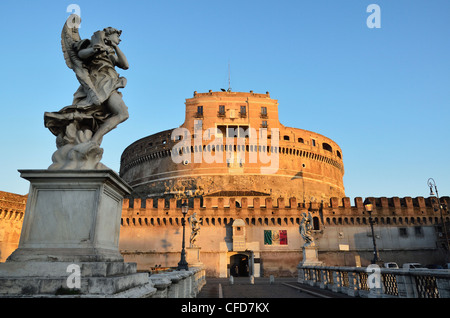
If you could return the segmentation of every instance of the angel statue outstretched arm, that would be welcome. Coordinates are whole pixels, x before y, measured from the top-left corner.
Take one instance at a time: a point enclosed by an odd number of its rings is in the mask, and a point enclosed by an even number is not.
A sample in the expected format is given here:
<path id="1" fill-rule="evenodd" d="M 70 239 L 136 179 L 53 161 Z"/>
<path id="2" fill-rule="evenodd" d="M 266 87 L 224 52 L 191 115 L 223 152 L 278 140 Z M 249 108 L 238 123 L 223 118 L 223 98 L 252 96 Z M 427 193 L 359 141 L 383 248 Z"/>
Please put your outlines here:
<path id="1" fill-rule="evenodd" d="M 61 36 L 62 49 L 67 66 L 73 70 L 80 84 L 78 90 L 74 93 L 72 105 L 67 106 L 57 112 L 45 112 L 44 117 L 44 124 L 57 138 L 57 149 L 52 158 L 54 163 L 48 169 L 101 169 L 106 168 L 99 162 L 103 151 L 100 146 L 104 135 L 115 128 L 129 117 L 128 110 L 118 89 L 126 87 L 126 79 L 116 72 L 115 66 L 126 70 L 130 67 L 125 55 L 119 47 L 121 31 L 111 27 L 95 32 L 90 39 L 81 39 L 78 30 L 78 24 L 73 23 L 74 19 L 80 20 L 78 16 L 72 14 L 64 25 Z"/>

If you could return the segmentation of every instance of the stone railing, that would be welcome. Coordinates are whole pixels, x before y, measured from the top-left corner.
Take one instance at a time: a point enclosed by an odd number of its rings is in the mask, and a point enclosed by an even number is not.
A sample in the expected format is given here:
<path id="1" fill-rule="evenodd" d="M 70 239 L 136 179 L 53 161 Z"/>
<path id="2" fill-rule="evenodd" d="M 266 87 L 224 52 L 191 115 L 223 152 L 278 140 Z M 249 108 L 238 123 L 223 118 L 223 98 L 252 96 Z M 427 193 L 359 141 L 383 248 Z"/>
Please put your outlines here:
<path id="1" fill-rule="evenodd" d="M 322 266 L 304 266 L 298 265 L 298 282 L 314 286 L 355 297 L 382 298 L 450 298 L 450 270 L 412 269 L 414 270 L 394 269 L 390 269 L 375 267 L 344 267 Z"/>
<path id="2" fill-rule="evenodd" d="M 205 269 L 202 267 L 193 267 L 188 270 L 165 272 L 149 275 L 149 279 L 156 289 L 156 293 L 152 295 L 152 298 L 195 298 L 205 284 L 206 280 Z"/>

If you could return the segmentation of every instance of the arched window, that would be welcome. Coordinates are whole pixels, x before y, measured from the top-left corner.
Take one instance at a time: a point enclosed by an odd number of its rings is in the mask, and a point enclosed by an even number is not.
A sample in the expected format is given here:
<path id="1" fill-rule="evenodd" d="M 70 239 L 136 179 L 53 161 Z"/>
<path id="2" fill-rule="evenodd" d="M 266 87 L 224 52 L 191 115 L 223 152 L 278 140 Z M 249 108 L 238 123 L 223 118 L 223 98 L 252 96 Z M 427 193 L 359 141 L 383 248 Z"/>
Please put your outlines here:
<path id="1" fill-rule="evenodd" d="M 332 152 L 332 147 L 327 143 L 323 143 L 322 145 L 323 149 L 328 151 L 331 152 Z"/>
<path id="2" fill-rule="evenodd" d="M 286 135 L 282 138 L 285 140 L 289 141 L 290 139 L 290 137 Z"/>

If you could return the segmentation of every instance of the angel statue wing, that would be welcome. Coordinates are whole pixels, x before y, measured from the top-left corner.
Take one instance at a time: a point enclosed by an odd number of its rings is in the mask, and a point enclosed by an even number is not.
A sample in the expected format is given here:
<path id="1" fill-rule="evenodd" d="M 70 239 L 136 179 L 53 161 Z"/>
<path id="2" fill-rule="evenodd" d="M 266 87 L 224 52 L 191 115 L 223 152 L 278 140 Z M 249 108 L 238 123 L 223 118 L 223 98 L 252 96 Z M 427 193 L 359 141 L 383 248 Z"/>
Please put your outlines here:
<path id="1" fill-rule="evenodd" d="M 67 19 L 62 30 L 61 37 L 61 41 L 62 49 L 67 66 L 74 71 L 78 80 L 83 87 L 90 100 L 96 105 L 101 105 L 95 87 L 90 79 L 89 72 L 83 62 L 78 56 L 78 51 L 83 48 L 84 48 L 90 44 L 90 40 L 81 40 L 78 30 L 78 27 L 81 19 L 77 14 L 72 14 Z"/>

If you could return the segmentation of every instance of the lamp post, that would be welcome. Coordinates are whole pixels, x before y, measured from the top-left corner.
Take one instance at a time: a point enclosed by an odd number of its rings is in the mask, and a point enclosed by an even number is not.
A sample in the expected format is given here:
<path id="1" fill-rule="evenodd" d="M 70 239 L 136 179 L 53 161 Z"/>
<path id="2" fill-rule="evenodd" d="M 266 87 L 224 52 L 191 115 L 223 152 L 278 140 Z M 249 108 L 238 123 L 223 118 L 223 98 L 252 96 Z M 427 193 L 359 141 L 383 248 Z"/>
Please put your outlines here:
<path id="1" fill-rule="evenodd" d="M 182 221 L 183 231 L 182 244 L 181 259 L 179 263 L 178 264 L 177 270 L 188 270 L 188 264 L 186 260 L 185 243 L 185 217 L 187 213 L 189 208 L 188 204 L 185 199 L 183 203 L 181 206 L 181 211 L 183 215 Z"/>
<path id="2" fill-rule="evenodd" d="M 428 187 L 429 185 L 430 191 L 430 196 L 432 196 L 436 195 L 437 201 L 439 208 L 441 221 L 442 225 L 442 229 L 445 235 L 446 243 L 446 244 L 445 248 L 447 253 L 449 252 L 449 247 L 450 249 L 448 235 L 442 212 L 443 209 L 443 204 L 441 204 L 436 184 L 433 178 L 429 178 L 427 182 Z M 433 192 L 433 188 L 434 186 L 435 193 Z"/>
<path id="3" fill-rule="evenodd" d="M 373 225 L 373 219 L 371 215 L 373 209 L 373 205 L 371 201 L 367 198 L 366 198 L 363 204 L 365 209 L 369 214 L 369 221 L 371 228 L 373 243 L 373 258 L 371 262 L 372 264 L 376 264 L 378 261 L 378 254 L 376 246 L 376 242 Z"/>

